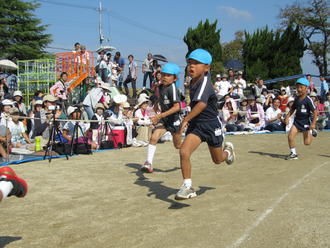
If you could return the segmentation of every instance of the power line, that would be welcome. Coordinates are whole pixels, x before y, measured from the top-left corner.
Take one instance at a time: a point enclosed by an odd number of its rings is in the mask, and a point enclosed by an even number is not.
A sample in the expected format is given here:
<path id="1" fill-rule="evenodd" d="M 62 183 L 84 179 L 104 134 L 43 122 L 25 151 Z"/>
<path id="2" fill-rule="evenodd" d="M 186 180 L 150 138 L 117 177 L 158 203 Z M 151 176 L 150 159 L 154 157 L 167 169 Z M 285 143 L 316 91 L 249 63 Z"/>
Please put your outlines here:
<path id="1" fill-rule="evenodd" d="M 112 10 L 107 10 L 109 9 L 102 8 L 102 12 L 103 11 L 110 13 L 112 17 L 120 21 L 143 30 L 165 37 L 176 40 L 178 40 L 182 41 L 183 40 L 179 37 L 164 33 L 150 27 L 144 25 L 122 15 Z M 91 6 L 83 5 L 79 5 L 62 2 L 58 1 L 40 0 L 38 1 L 45 3 L 46 3 L 63 6 L 71 7 L 76 8 L 87 9 L 97 11 L 101 11 L 97 8 Z"/>

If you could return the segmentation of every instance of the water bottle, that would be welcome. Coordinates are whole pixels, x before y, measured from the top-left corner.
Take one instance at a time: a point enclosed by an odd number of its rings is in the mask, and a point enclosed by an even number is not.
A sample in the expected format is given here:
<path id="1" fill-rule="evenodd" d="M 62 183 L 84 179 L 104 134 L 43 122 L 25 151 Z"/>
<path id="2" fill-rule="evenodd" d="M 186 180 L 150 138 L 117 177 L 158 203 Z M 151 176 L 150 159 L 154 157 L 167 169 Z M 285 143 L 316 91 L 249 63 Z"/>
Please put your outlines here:
<path id="1" fill-rule="evenodd" d="M 41 149 L 41 137 L 39 136 L 40 137 L 35 137 L 35 151 L 40 151 Z"/>

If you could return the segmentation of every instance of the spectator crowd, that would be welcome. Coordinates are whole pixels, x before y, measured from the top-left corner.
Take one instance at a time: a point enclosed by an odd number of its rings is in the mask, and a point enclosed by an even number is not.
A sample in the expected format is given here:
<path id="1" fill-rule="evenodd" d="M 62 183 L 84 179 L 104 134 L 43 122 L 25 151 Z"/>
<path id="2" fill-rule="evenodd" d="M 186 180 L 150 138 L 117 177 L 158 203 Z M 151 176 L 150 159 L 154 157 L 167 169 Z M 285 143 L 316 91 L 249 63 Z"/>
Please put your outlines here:
<path id="1" fill-rule="evenodd" d="M 24 103 L 24 97 L 21 91 L 8 85 L 5 78 L 1 78 L 0 85 L 1 111 L 0 130 L 0 154 L 4 159 L 8 156 L 6 151 L 15 149 L 25 149 L 29 151 L 36 151 L 34 141 L 41 138 L 42 147 L 46 145 L 51 137 L 52 126 L 59 131 L 54 139 L 63 143 L 87 144 L 93 150 L 116 147 L 147 146 L 152 132 L 156 125 L 150 119 L 160 111 L 158 101 L 161 83 L 161 66 L 150 52 L 142 64 L 142 77 L 143 88 L 138 90 L 136 86 L 139 68 L 132 54 L 127 57 L 127 64 L 120 52 L 116 52 L 113 58 L 110 52 L 100 51 L 97 57 L 96 77 L 85 82 L 88 86 L 85 97 L 74 104 L 70 99 L 71 93 L 68 89 L 68 76 L 67 72 L 62 72 L 59 79 L 50 89 L 49 94 L 40 91 L 36 91 L 32 100 L 27 107 Z M 278 89 L 269 89 L 262 78 L 257 78 L 255 82 L 249 83 L 244 80 L 242 71 L 235 71 L 231 68 L 225 73 L 216 75 L 214 90 L 218 98 L 219 116 L 227 132 L 253 131 L 267 130 L 272 131 L 287 131 L 291 128 L 292 120 L 289 125 L 284 125 L 284 119 L 294 101 L 295 92 L 292 88 L 283 86 Z M 330 97 L 329 88 L 324 76 L 320 76 L 321 82 L 321 90 L 317 92 L 311 76 L 307 74 L 307 78 L 310 82 L 309 94 L 320 113 L 317 123 L 317 129 L 330 128 Z M 188 93 L 190 77 L 186 75 L 184 85 L 185 91 L 181 95 L 181 116 L 186 115 L 190 110 Z M 84 52 L 86 48 L 76 43 L 74 52 L 79 53 Z M 171 140 L 171 134 L 167 133 L 162 137 L 161 142 Z M 128 90 L 131 84 L 132 91 Z"/>

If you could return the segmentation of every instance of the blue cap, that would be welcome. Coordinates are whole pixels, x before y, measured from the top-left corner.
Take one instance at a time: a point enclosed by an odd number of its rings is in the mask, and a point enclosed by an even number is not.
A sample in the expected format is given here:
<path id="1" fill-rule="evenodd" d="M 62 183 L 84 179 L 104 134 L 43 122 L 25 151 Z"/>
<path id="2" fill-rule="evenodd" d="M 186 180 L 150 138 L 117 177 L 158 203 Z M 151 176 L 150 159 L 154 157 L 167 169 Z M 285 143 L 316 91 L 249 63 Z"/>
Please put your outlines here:
<path id="1" fill-rule="evenodd" d="M 180 72 L 180 70 L 179 66 L 174 63 L 168 63 L 164 65 L 161 72 L 164 73 L 175 75 L 176 75 L 177 79 L 175 83 L 176 83 L 176 86 L 180 86 L 179 76 Z"/>
<path id="2" fill-rule="evenodd" d="M 308 87 L 310 86 L 310 82 L 305 78 L 300 78 L 296 81 L 296 84 L 306 85 L 304 86 Z"/>
<path id="3" fill-rule="evenodd" d="M 212 58 L 211 54 L 207 51 L 203 49 L 197 49 L 193 51 L 192 51 L 188 57 L 188 59 L 193 59 L 200 62 L 204 64 L 210 65 L 212 62 Z"/>

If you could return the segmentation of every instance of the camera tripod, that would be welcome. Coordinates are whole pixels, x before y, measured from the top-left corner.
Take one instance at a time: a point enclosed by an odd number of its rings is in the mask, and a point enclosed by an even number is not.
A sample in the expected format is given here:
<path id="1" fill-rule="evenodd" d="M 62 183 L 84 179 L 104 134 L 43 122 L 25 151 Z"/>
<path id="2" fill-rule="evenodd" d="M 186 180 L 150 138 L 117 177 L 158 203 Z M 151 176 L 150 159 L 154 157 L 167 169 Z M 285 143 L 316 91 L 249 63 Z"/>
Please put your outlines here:
<path id="1" fill-rule="evenodd" d="M 44 161 L 48 155 L 48 159 L 50 163 L 52 159 L 52 156 L 53 146 L 56 142 L 56 137 L 59 137 L 60 142 L 58 143 L 63 146 L 64 152 L 65 150 L 65 142 L 64 144 L 62 133 L 60 129 L 59 130 L 59 125 L 57 121 L 55 121 L 55 111 L 52 111 L 53 116 L 52 119 L 52 125 L 51 127 L 49 139 L 46 145 L 45 155 L 44 156 Z M 69 159 L 68 154 L 65 152 L 65 155 L 67 160 Z"/>
<path id="2" fill-rule="evenodd" d="M 75 152 L 74 146 L 76 145 L 76 148 L 79 144 L 78 142 L 79 134 L 79 130 L 83 135 L 84 133 L 82 128 L 79 124 L 79 121 L 76 121 L 74 127 L 73 134 L 70 145 L 70 156 L 71 156 L 76 153 Z M 88 146 L 88 141 L 87 139 L 84 135 L 82 136 L 84 140 L 83 146 L 84 144 L 86 151 L 87 154 L 91 154 L 90 148 Z"/>

